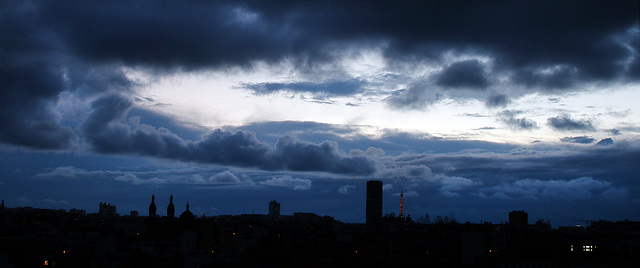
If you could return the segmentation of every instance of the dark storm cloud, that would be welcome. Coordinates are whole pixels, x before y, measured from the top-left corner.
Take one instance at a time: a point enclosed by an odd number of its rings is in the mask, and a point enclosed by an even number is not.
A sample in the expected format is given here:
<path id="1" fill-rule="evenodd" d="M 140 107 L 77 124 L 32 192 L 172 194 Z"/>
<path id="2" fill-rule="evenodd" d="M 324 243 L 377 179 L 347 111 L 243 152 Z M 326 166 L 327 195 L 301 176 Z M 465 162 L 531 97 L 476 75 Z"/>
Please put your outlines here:
<path id="1" fill-rule="evenodd" d="M 45 22 L 58 29 L 57 34 L 64 39 L 71 52 L 91 61 L 119 61 L 127 64 L 144 65 L 155 67 L 172 67 L 182 66 L 189 67 L 218 66 L 222 64 L 245 64 L 254 59 L 276 60 L 292 50 L 291 43 L 287 41 L 288 36 L 296 39 L 293 32 L 286 31 L 279 22 L 263 22 L 261 16 L 246 8 L 244 3 L 239 2 L 235 4 L 231 1 L 112 1 L 108 2 L 92 1 L 63 1 L 56 3 L 45 1 L 41 3 L 40 14 Z"/>
<path id="2" fill-rule="evenodd" d="M 485 103 L 486 107 L 506 107 L 510 102 L 510 100 L 508 96 L 503 94 L 491 94 L 487 99 Z"/>
<path id="3" fill-rule="evenodd" d="M 280 91 L 301 92 L 339 96 L 344 96 L 351 95 L 362 92 L 363 88 L 366 84 L 364 81 L 352 79 L 354 80 L 338 81 L 319 83 L 302 82 L 296 83 L 263 83 L 243 85 L 243 86 L 259 94 L 268 94 Z"/>
<path id="4" fill-rule="evenodd" d="M 595 145 L 600 145 L 604 146 L 613 145 L 614 143 L 613 139 L 611 138 L 606 138 L 601 140 Z"/>
<path id="5" fill-rule="evenodd" d="M 242 131 L 231 132 L 219 129 L 205 135 L 198 141 L 183 140 L 165 128 L 157 128 L 142 124 L 135 120 L 127 120 L 126 116 L 132 105 L 132 101 L 120 95 L 107 95 L 96 100 L 91 105 L 92 111 L 82 127 L 84 137 L 89 143 L 94 151 L 115 154 L 129 154 L 156 157 L 175 160 L 259 168 L 270 170 L 317 171 L 345 174 L 359 174 L 364 175 L 376 172 L 375 163 L 367 157 L 361 156 L 349 156 L 339 150 L 337 143 L 328 141 L 318 144 L 304 142 L 288 136 L 280 137 L 274 148 L 258 140 L 254 132 Z"/>
<path id="6" fill-rule="evenodd" d="M 613 38 L 638 23 L 637 1 L 538 1 L 534 2 L 502 1 L 463 3 L 456 1 L 419 1 L 404 3 L 393 1 L 364 2 L 360 1 L 183 1 L 117 0 L 110 1 L 3 1 L 0 10 L 0 77 L 2 82 L 0 96 L 0 141 L 34 148 L 59 149 L 72 147 L 78 139 L 70 127 L 65 125 L 52 109 L 61 93 L 68 92 L 91 99 L 105 91 L 124 91 L 135 85 L 121 72 L 121 67 L 145 67 L 152 71 L 193 70 L 204 68 L 249 67 L 256 61 L 279 62 L 285 58 L 300 68 L 337 60 L 343 50 L 381 45 L 386 62 L 420 62 L 425 60 L 447 67 L 431 81 L 414 84 L 388 98 L 386 103 L 395 108 L 422 109 L 439 99 L 438 92 L 427 90 L 434 82 L 444 87 L 464 86 L 478 89 L 488 86 L 489 76 L 477 60 L 452 63 L 444 55 L 448 53 L 487 56 L 495 62 L 492 72 L 514 73 L 517 82 L 527 85 L 561 88 L 584 81 L 613 81 L 618 78 L 637 79 L 638 67 L 638 38 Z M 302 85 L 297 88 L 343 96 L 360 92 L 356 85 Z M 164 139 L 175 140 L 173 136 L 165 134 Z M 520 126 L 531 126 L 521 119 Z M 115 147 L 132 147 L 114 143 Z M 274 90 L 281 86 L 269 85 Z"/>
<path id="7" fill-rule="evenodd" d="M 600 1 L 553 1 L 531 2 L 496 1 L 464 4 L 454 1 L 420 1 L 400 4 L 394 1 L 377 1 L 373 3 L 356 1 L 288 1 L 284 2 L 262 1 L 103 1 L 51 1 L 36 2 L 38 16 L 55 30 L 57 35 L 72 52 L 86 59 L 156 66 L 201 66 L 244 65 L 254 60 L 276 61 L 288 56 L 295 56 L 303 62 L 331 59 L 330 49 L 338 46 L 384 41 L 388 44 L 384 52 L 391 60 L 397 56 L 408 58 L 439 58 L 444 51 L 471 51 L 495 56 L 504 68 L 533 72 L 533 76 L 525 79 L 524 83 L 549 83 L 553 87 L 557 82 L 546 82 L 550 77 L 536 77 L 535 72 L 555 66 L 563 66 L 576 72 L 579 79 L 592 80 L 610 79 L 623 72 L 624 67 L 618 63 L 631 57 L 627 48 L 612 38 L 612 34 L 621 33 L 638 21 L 635 1 L 618 1 L 611 3 Z M 478 70 L 469 63 L 465 66 L 455 64 L 441 76 L 443 85 L 463 84 L 477 86 L 487 82 L 475 75 L 468 76 L 455 70 Z M 463 76 L 462 83 L 448 78 Z"/>
<path id="8" fill-rule="evenodd" d="M 64 89 L 64 82 L 59 73 L 55 56 L 48 52 L 50 45 L 38 35 L 42 33 L 36 29 L 37 19 L 27 10 L 12 5 L 8 2 L 3 2 L 0 8 L 0 75 L 0 141 L 8 143 L 42 149 L 63 149 L 69 147 L 74 139 L 74 135 L 70 128 L 59 125 L 57 116 L 50 109 L 59 92 Z"/>
<path id="9" fill-rule="evenodd" d="M 543 88 L 554 89 L 567 89 L 573 86 L 577 81 L 577 69 L 564 66 L 559 67 L 553 67 L 547 70 L 540 70 L 528 68 L 521 70 L 516 74 L 515 79 L 518 82 L 530 86 L 539 86 Z"/>
<path id="10" fill-rule="evenodd" d="M 0 105 L 0 141 L 12 144 L 39 149 L 66 149 L 75 145 L 77 138 L 71 127 L 61 123 L 60 115 L 54 110 L 59 95 L 64 91 L 84 96 L 111 90 L 121 90 L 133 85 L 122 72 L 109 66 L 88 64 L 78 61 L 66 53 L 65 42 L 57 37 L 52 28 L 44 27 L 38 2 L 9 1 L 1 3 L 0 14 L 0 63 Z"/>
<path id="11" fill-rule="evenodd" d="M 276 160 L 284 164 L 284 168 L 297 171 L 325 171 L 338 173 L 372 174 L 375 170 L 375 166 L 374 162 L 365 157 L 357 156 L 346 157 L 339 151 L 337 143 L 327 141 L 320 144 L 313 144 L 301 142 L 292 137 L 286 136 L 281 138 L 276 145 Z"/>
<path id="12" fill-rule="evenodd" d="M 595 140 L 596 139 L 586 136 L 578 136 L 576 137 L 565 137 L 561 138 L 562 143 L 563 142 L 572 143 L 589 144 L 594 142 Z"/>
<path id="13" fill-rule="evenodd" d="M 572 119 L 569 114 L 564 113 L 555 117 L 551 117 L 547 119 L 547 124 L 553 128 L 557 130 L 570 131 L 574 130 L 587 131 L 594 131 L 596 130 L 591 120 L 578 120 Z"/>
<path id="14" fill-rule="evenodd" d="M 536 122 L 532 120 L 525 117 L 517 118 L 516 116 L 522 113 L 522 111 L 512 110 L 506 110 L 501 112 L 498 116 L 500 121 L 504 123 L 512 129 L 519 130 L 528 130 L 537 129 L 538 127 Z"/>
<path id="15" fill-rule="evenodd" d="M 485 72 L 482 63 L 476 60 L 466 60 L 468 61 L 456 62 L 446 67 L 438 76 L 436 80 L 437 85 L 447 88 L 461 88 L 484 89 L 489 85 L 489 82 L 485 76 Z"/>
<path id="16" fill-rule="evenodd" d="M 384 100 L 392 109 L 409 110 L 419 110 L 426 109 L 428 105 L 432 104 L 442 97 L 440 93 L 431 85 L 426 81 L 419 81 L 411 84 L 406 88 L 395 92 Z"/>

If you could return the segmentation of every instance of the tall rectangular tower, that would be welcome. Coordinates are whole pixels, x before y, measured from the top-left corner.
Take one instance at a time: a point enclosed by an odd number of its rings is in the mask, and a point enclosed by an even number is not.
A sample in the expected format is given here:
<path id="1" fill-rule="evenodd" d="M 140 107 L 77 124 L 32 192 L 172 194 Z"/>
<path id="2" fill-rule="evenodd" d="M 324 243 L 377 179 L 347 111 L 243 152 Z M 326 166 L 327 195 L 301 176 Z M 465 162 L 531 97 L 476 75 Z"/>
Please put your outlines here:
<path id="1" fill-rule="evenodd" d="M 513 226 L 524 226 L 528 225 L 528 213 L 523 210 L 515 211 L 509 212 L 509 223 Z"/>
<path id="2" fill-rule="evenodd" d="M 382 191 L 383 185 L 381 181 L 371 180 L 367 182 L 366 208 L 366 223 L 368 224 L 377 223 L 381 221 L 382 217 Z"/>
<path id="3" fill-rule="evenodd" d="M 269 203 L 269 216 L 274 217 L 279 217 L 280 215 L 280 203 L 279 203 L 274 200 L 270 202 Z"/>

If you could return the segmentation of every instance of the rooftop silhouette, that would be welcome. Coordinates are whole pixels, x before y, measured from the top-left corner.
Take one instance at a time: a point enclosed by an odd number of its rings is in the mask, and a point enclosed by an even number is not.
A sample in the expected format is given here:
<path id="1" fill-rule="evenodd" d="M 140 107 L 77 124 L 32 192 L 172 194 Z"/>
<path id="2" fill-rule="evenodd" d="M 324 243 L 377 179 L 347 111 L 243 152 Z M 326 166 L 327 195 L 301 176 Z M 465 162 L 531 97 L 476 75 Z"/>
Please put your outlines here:
<path id="1" fill-rule="evenodd" d="M 408 216 L 403 218 L 403 195 L 400 195 L 401 213 L 397 218 L 393 213 L 381 217 L 382 190 L 380 181 L 367 181 L 367 224 L 340 222 L 329 216 L 297 212 L 292 215 L 280 215 L 280 204 L 275 200 L 269 201 L 269 214 L 252 214 L 197 217 L 191 212 L 189 202 L 176 222 L 173 209 L 173 196 L 169 197 L 167 216 L 156 216 L 155 194 L 151 198 L 148 216 L 119 216 L 113 204 L 101 202 L 98 213 L 87 213 L 83 210 L 40 209 L 28 207 L 12 208 L 0 206 L 0 267 L 32 267 L 45 265 L 60 267 L 102 267 L 106 266 L 129 267 L 178 267 L 315 266 L 324 267 L 347 266 L 396 266 L 419 265 L 433 267 L 563 267 L 571 265 L 587 265 L 591 267 L 637 267 L 640 263 L 640 222 L 628 221 L 596 221 L 584 226 L 562 226 L 554 230 L 548 221 L 541 220 L 529 225 L 527 212 L 520 210 L 509 211 L 509 223 L 494 224 L 486 222 L 481 224 L 459 223 L 452 217 L 436 217 L 433 221 L 427 216 L 415 222 Z"/>

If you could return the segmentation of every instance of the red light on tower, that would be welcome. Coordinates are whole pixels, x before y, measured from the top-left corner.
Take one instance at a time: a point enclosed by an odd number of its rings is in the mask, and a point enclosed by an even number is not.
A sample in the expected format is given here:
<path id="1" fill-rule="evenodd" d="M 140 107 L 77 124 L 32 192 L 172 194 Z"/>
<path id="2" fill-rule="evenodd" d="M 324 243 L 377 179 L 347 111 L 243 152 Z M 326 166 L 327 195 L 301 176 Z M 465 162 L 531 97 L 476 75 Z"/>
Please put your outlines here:
<path id="1" fill-rule="evenodd" d="M 403 191 L 401 191 L 401 198 L 400 209 L 400 213 L 399 215 L 401 219 L 404 219 L 404 215 L 403 200 Z"/>

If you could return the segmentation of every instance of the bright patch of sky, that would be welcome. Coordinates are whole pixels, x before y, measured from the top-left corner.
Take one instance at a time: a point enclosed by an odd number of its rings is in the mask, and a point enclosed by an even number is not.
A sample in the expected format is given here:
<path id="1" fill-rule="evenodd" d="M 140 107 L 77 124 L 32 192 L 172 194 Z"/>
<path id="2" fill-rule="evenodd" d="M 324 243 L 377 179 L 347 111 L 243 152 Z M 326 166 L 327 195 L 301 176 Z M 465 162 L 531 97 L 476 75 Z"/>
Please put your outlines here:
<path id="1" fill-rule="evenodd" d="M 155 77 L 142 71 L 126 70 L 128 76 L 147 82 L 139 91 L 139 95 L 153 100 L 141 104 L 147 108 L 187 123 L 213 128 L 228 126 L 239 126 L 250 123 L 270 121 L 309 121 L 332 124 L 361 125 L 363 134 L 375 136 L 388 129 L 410 132 L 426 133 L 450 139 L 473 140 L 526 144 L 535 141 L 558 142 L 562 136 L 582 134 L 592 135 L 597 139 L 608 138 L 611 130 L 637 124 L 640 120 L 634 100 L 637 96 L 637 85 L 613 85 L 603 89 L 595 85 L 588 85 L 599 90 L 581 90 L 577 93 L 549 94 L 528 94 L 512 99 L 506 110 L 518 111 L 518 117 L 534 121 L 538 127 L 526 130 L 511 129 L 500 120 L 501 109 L 486 107 L 480 100 L 443 98 L 423 109 L 413 110 L 402 110 L 392 109 L 383 101 L 394 91 L 405 87 L 412 82 L 442 69 L 439 65 L 420 64 L 415 66 L 412 73 L 401 74 L 390 70 L 378 49 L 352 50 L 335 65 L 319 67 L 320 72 L 306 73 L 295 69 L 291 62 L 285 61 L 275 65 L 257 62 L 250 68 L 235 68 L 194 72 L 178 72 L 160 77 Z M 278 91 L 260 96 L 242 86 L 247 84 L 270 83 L 286 83 L 310 81 L 320 83 L 334 79 L 344 79 L 358 78 L 367 82 L 363 92 L 348 96 L 324 96 L 310 92 Z M 547 119 L 563 113 L 569 113 L 577 120 L 591 121 L 599 131 L 593 132 L 565 133 L 549 128 Z M 490 66 L 492 62 L 489 57 L 456 56 L 446 52 L 446 62 L 458 62 L 462 60 L 477 60 Z M 637 130 L 630 129 L 617 138 L 633 137 L 638 134 Z M 407 78 L 385 81 L 388 75 L 402 76 Z"/>

